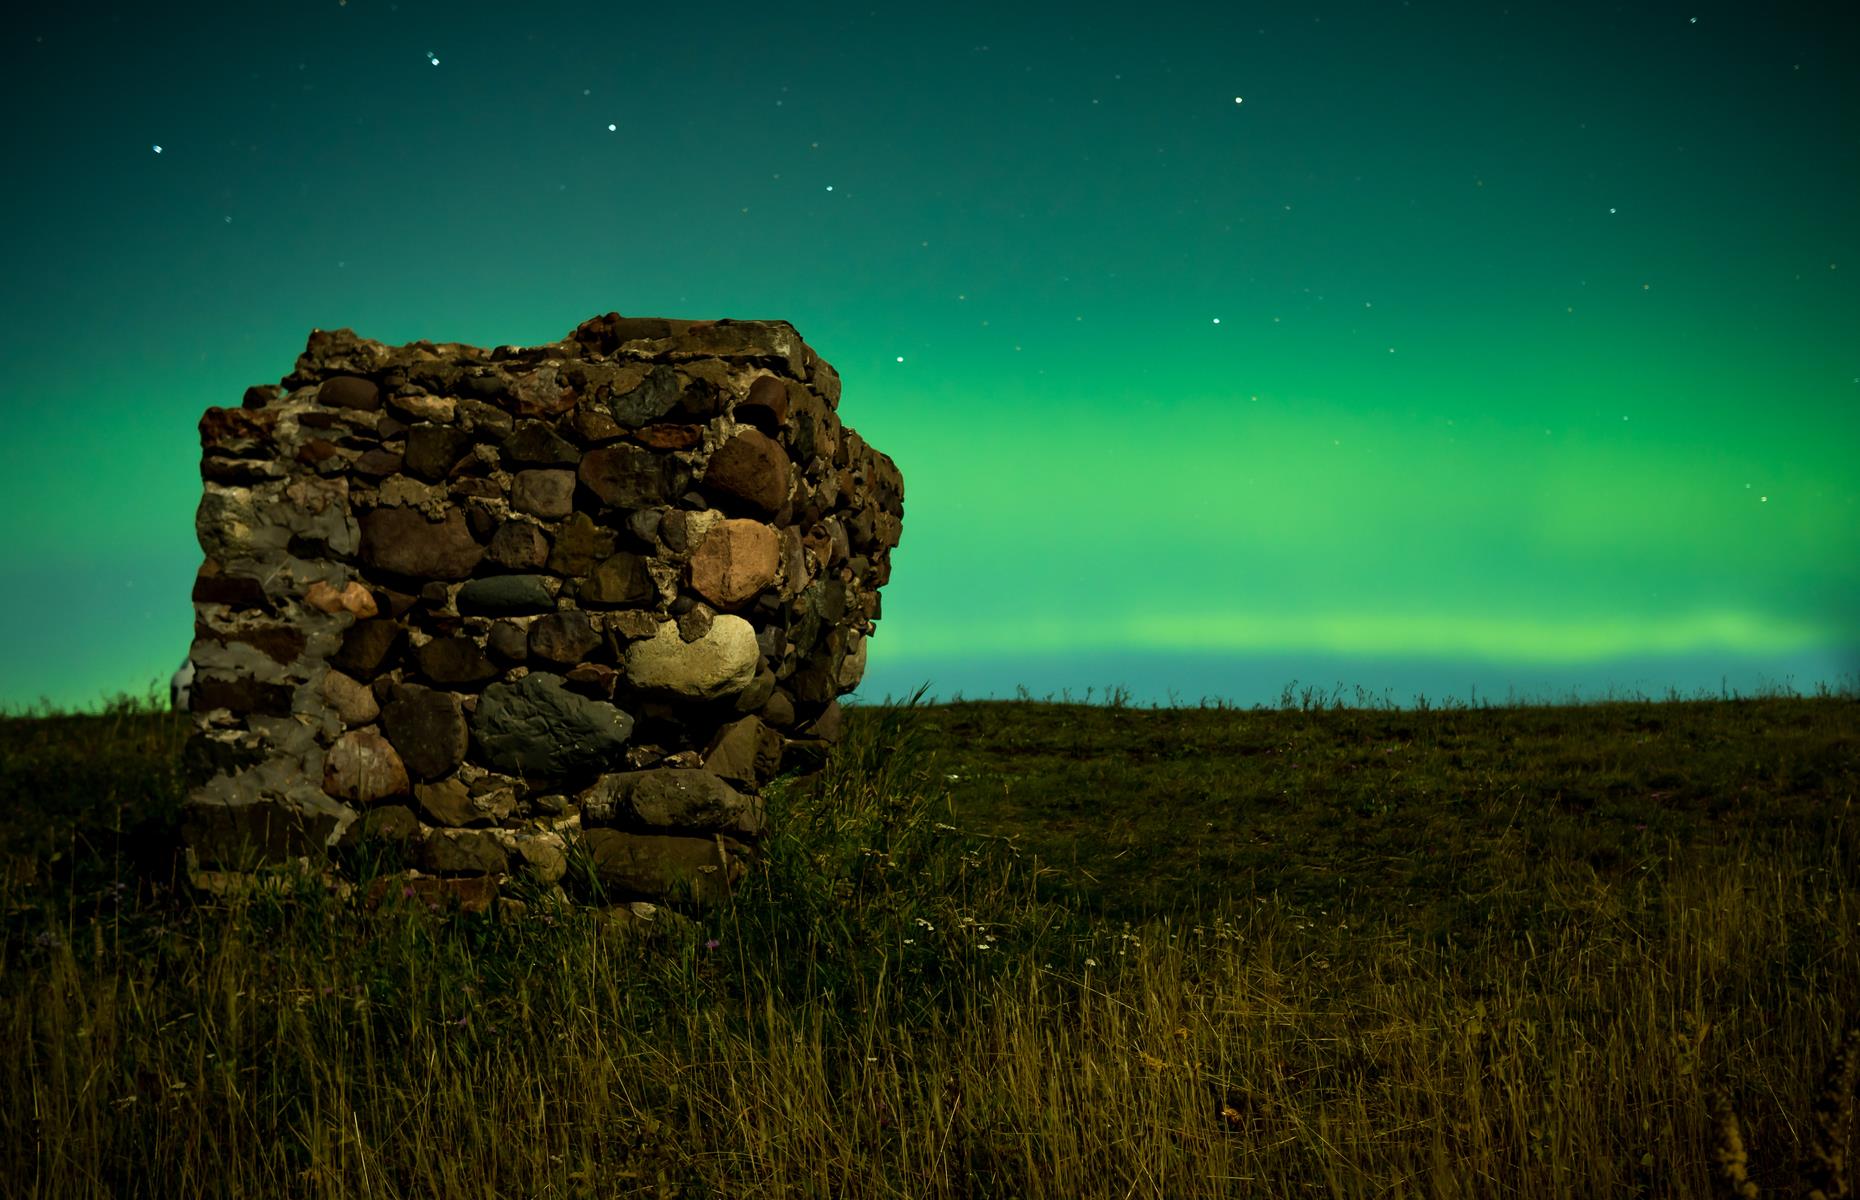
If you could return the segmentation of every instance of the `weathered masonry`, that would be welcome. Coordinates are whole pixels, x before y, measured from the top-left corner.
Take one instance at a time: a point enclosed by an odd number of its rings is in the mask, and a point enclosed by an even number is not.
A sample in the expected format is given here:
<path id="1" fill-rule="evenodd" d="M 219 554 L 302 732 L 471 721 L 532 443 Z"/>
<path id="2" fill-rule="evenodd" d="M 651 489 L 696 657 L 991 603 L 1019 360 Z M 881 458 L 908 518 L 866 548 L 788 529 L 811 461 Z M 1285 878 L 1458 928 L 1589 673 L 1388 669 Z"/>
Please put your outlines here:
<path id="1" fill-rule="evenodd" d="M 781 771 L 817 766 L 840 730 L 839 696 L 858 684 L 903 520 L 900 471 L 839 420 L 840 378 L 784 321 L 677 321 L 606 314 L 550 345 L 484 350 L 456 343 L 389 346 L 343 331 L 318 331 L 281 385 L 249 388 L 241 408 L 208 408 L 200 423 L 204 493 L 195 523 L 205 558 L 196 581 L 184 839 L 196 881 L 212 887 L 260 864 L 301 858 L 338 869 L 350 850 L 390 842 L 406 873 L 377 883 L 480 909 L 517 875 L 554 887 L 577 846 L 613 900 L 708 903 L 726 897 L 765 824 L 760 788 Z"/>

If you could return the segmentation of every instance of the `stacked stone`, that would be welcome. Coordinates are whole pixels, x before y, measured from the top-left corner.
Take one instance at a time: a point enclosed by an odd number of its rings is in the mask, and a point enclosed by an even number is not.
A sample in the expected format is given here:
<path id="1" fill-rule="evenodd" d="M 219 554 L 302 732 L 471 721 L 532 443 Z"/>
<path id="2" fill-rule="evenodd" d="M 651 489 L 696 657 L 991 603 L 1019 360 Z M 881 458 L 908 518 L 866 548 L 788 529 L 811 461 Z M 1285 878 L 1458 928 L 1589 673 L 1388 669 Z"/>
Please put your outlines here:
<path id="1" fill-rule="evenodd" d="M 612 900 L 648 912 L 653 903 L 710 903 L 727 897 L 765 825 L 761 788 L 782 771 L 817 769 L 841 728 L 839 696 L 858 685 L 902 523 L 902 481 L 897 466 L 838 420 L 839 377 L 786 322 L 625 318 L 610 312 L 548 346 L 481 348 L 423 341 L 399 347 L 319 329 L 281 385 L 249 388 L 240 409 L 209 408 L 200 422 L 204 492 L 195 523 L 205 558 L 196 582 L 183 838 L 197 883 L 218 888 L 259 864 L 301 859 L 336 871 L 373 838 L 397 844 L 407 873 L 375 884 L 483 909 L 517 875 L 553 889 L 578 848 Z"/>

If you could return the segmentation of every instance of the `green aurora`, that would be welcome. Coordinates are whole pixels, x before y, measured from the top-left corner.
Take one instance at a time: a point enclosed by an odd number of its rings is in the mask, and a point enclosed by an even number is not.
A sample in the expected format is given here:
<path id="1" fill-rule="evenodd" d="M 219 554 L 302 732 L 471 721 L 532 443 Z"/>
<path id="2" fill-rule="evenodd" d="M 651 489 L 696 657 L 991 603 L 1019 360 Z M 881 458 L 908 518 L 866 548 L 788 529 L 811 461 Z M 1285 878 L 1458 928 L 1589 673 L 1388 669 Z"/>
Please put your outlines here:
<path id="1" fill-rule="evenodd" d="M 10 161 L 37 164 L 11 192 L 0 434 L 8 652 L 0 705 L 76 708 L 165 685 L 190 641 L 199 415 L 288 373 L 311 328 L 347 326 L 384 342 L 544 343 L 595 314 L 787 319 L 844 377 L 843 418 L 902 468 L 907 514 L 859 702 L 903 696 L 925 681 L 940 699 L 1128 689 L 1134 703 L 1275 702 L 1289 682 L 1399 702 L 1740 691 L 1853 687 L 1860 663 L 1860 88 L 1851 69 L 1860 36 L 1821 7 L 1377 4 L 1160 8 L 1135 25 L 1113 5 L 954 7 L 931 19 L 849 3 L 783 14 L 730 3 L 607 37 L 566 36 L 582 10 L 542 4 L 516 28 L 488 4 L 331 2 L 255 12 L 231 5 L 30 15 L 7 89 L 42 118 L 9 127 Z"/>

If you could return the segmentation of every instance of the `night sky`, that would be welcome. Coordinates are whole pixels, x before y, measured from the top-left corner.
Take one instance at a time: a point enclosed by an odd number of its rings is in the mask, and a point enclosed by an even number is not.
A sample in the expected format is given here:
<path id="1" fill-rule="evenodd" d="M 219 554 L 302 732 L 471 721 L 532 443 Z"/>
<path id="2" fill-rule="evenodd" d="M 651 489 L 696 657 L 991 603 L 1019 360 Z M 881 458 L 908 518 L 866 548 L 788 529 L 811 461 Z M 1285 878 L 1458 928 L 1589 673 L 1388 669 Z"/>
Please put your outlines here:
<path id="1" fill-rule="evenodd" d="M 1 706 L 83 708 L 166 684 L 191 642 L 200 413 L 288 374 L 311 329 L 345 327 L 384 342 L 548 343 L 594 314 L 787 320 L 844 378 L 841 416 L 902 469 L 907 511 L 858 703 L 901 697 L 928 681 L 932 699 L 1128 693 L 1133 704 L 1276 703 L 1287 686 L 1399 705 L 1738 693 L 1860 684 L 1860 30 L 1835 4 L 1499 3 L 562 5 L 319 0 L 315 3 L 33 6 L 6 33 L 4 389 L 0 389 Z"/>

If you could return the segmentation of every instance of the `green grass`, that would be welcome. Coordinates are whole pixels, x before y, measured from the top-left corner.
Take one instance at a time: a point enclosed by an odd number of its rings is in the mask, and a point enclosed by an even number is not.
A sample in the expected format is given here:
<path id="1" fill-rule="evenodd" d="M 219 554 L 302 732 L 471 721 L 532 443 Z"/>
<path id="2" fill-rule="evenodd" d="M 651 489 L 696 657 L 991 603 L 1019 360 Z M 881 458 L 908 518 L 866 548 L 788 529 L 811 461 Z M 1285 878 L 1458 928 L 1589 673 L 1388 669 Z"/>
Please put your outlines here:
<path id="1" fill-rule="evenodd" d="M 186 720 L 124 696 L 97 714 L 0 717 L 0 1189 L 17 1196 L 1023 1196 L 1704 1196 L 1753 1179 L 1765 1195 L 1842 1195 L 1860 1029 L 1860 697 L 1849 694 L 1413 711 L 1342 706 L 1287 691 L 1278 709 L 1150 709 L 1026 700 L 848 709 L 848 738 L 820 776 L 773 785 L 766 850 L 733 904 L 641 935 L 530 893 L 526 907 L 470 917 L 392 901 L 373 913 L 312 886 L 214 899 L 178 887 L 173 844 Z"/>

